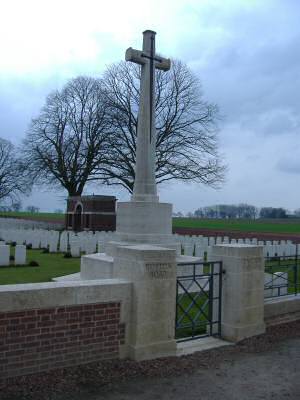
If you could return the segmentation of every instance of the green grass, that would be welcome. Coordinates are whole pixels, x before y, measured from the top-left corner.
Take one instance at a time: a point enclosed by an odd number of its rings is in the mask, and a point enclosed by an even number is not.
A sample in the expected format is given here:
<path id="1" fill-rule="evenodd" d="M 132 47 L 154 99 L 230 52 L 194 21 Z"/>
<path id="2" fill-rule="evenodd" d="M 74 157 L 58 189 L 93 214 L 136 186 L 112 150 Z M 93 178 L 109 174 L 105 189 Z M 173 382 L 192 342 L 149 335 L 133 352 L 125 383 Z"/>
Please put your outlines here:
<path id="1" fill-rule="evenodd" d="M 2 212 L 0 213 L 0 217 L 21 218 L 29 219 L 32 218 L 35 220 L 46 221 L 63 221 L 64 219 L 64 214 L 58 213 L 34 213 L 26 212 L 20 211 L 22 212 Z"/>
<path id="2" fill-rule="evenodd" d="M 36 267 L 20 266 L 16 267 L 12 266 L 8 267 L 0 267 L 0 285 L 9 284 L 30 283 L 51 281 L 53 277 L 61 276 L 78 272 L 80 271 L 80 258 L 64 258 L 62 253 L 50 254 L 46 254 L 42 253 L 42 250 L 27 250 L 27 263 L 33 260 L 38 262 L 40 266 Z"/>
<path id="3" fill-rule="evenodd" d="M 290 220 L 286 219 L 254 220 L 243 220 L 231 219 L 227 220 L 223 219 L 182 218 L 173 218 L 173 228 L 195 228 L 203 229 L 239 231 L 242 232 L 257 232 L 280 233 L 300 234 L 300 219 L 292 219 Z"/>
<path id="4" fill-rule="evenodd" d="M 204 314 L 197 315 L 199 312 L 199 307 L 203 307 L 204 312 L 209 318 L 209 302 L 207 302 L 207 298 L 204 294 L 194 293 L 192 292 L 188 294 L 182 293 L 177 295 L 177 321 L 180 321 L 179 325 L 176 330 L 175 337 L 177 339 L 194 336 L 203 335 L 207 333 L 207 328 L 208 321 Z M 204 307 L 205 301 L 207 303 Z M 193 298 L 194 304 L 192 301 Z"/>

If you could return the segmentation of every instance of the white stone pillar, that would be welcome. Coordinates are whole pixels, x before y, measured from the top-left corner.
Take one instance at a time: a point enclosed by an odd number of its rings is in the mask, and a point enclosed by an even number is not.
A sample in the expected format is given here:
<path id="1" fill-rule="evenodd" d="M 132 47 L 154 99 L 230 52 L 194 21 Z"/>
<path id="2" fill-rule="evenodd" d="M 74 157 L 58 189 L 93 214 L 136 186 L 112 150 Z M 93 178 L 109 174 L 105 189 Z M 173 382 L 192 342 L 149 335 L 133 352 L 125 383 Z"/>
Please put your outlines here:
<path id="1" fill-rule="evenodd" d="M 262 247 L 243 244 L 214 245 L 212 255 L 214 260 L 223 262 L 223 269 L 225 272 L 223 279 L 222 296 L 222 316 L 221 333 L 223 338 L 232 341 L 236 342 L 248 337 L 260 334 L 265 332 L 264 315 L 264 264 L 263 251 Z"/>
<path id="2" fill-rule="evenodd" d="M 26 263 L 26 246 L 24 245 L 16 245 L 15 250 L 15 265 L 25 265 Z"/>
<path id="3" fill-rule="evenodd" d="M 175 330 L 176 294 L 176 249 L 167 249 L 150 245 L 136 245 L 134 246 L 121 246 L 117 248 L 114 260 L 114 277 L 127 279 L 133 282 L 133 289 L 131 317 L 131 322 L 127 332 L 129 344 L 129 357 L 138 360 L 156 358 L 162 356 L 175 355 L 176 351 Z"/>

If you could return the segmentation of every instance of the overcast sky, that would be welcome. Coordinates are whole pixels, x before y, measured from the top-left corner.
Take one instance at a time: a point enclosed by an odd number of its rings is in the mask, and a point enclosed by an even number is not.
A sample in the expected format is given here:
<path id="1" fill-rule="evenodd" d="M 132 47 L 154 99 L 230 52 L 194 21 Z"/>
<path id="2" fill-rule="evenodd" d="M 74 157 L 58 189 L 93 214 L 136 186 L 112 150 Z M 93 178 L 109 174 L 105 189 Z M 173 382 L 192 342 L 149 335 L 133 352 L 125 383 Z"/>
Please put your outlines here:
<path id="1" fill-rule="evenodd" d="M 6 138 L 18 145 L 24 136 L 31 118 L 38 114 L 48 93 L 60 87 L 69 79 L 81 74 L 96 76 L 101 74 L 106 65 L 123 60 L 126 48 L 131 46 L 139 49 L 142 44 L 142 33 L 146 28 L 157 31 L 157 50 L 165 56 L 184 60 L 200 78 L 206 100 L 219 104 L 224 120 L 220 123 L 219 148 L 228 167 L 227 181 L 219 191 L 196 184 L 171 183 L 159 189 L 161 201 L 173 202 L 175 211 L 192 211 L 202 206 L 221 203 L 225 204 L 245 202 L 259 206 L 282 206 L 293 211 L 300 206 L 300 0 L 150 0 L 146 1 L 114 0 L 107 1 L 93 0 L 10 0 L 0 2 L 0 137 Z M 31 197 L 23 201 L 24 206 L 33 204 L 46 211 L 64 207 L 65 192 L 48 192 L 43 189 L 35 191 Z M 108 189 L 96 186 L 92 190 L 99 194 L 106 193 L 115 194 L 120 200 L 128 200 L 129 195 L 116 189 Z"/>

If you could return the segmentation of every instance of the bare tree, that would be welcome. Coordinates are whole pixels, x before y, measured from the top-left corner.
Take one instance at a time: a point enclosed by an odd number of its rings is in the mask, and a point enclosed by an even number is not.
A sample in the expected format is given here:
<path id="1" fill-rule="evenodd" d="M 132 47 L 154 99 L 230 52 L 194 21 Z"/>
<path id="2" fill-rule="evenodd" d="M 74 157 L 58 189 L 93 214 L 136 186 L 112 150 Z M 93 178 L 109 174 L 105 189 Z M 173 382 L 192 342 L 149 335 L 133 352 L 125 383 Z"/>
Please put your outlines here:
<path id="1" fill-rule="evenodd" d="M 166 73 L 159 70 L 156 75 L 156 127 L 157 131 L 156 154 L 157 158 L 156 171 L 156 179 L 158 183 L 175 179 L 183 181 L 193 181 L 212 186 L 216 186 L 223 181 L 226 167 L 220 162 L 217 146 L 217 129 L 218 109 L 216 105 L 207 103 L 203 98 L 201 87 L 198 79 L 189 69 L 186 65 L 178 61 L 173 61 L 171 70 Z M 105 87 L 107 106 L 109 110 L 110 121 L 113 127 L 113 133 L 110 137 L 110 161 L 98 169 L 99 176 L 109 185 L 120 185 L 129 190 L 133 190 L 135 161 L 140 78 L 140 68 L 136 64 L 123 62 L 108 67 L 103 80 Z"/>
<path id="2" fill-rule="evenodd" d="M 0 200 L 6 200 L 13 201 L 17 200 L 19 195 L 28 193 L 30 190 L 30 186 L 26 180 L 24 167 L 16 154 L 16 151 L 12 143 L 7 140 L 0 138 Z"/>
<path id="3" fill-rule="evenodd" d="M 136 64 L 121 62 L 108 68 L 102 80 L 82 77 L 71 80 L 63 89 L 48 96 L 46 103 L 37 119 L 33 119 L 24 144 L 24 154 L 27 165 L 35 182 L 65 188 L 70 195 L 81 195 L 86 183 L 97 180 L 108 185 L 120 185 L 132 192 L 135 175 L 136 142 L 140 84 L 140 68 Z M 199 81 L 185 64 L 174 60 L 171 69 L 168 73 L 156 72 L 156 127 L 157 131 L 156 152 L 157 159 L 156 170 L 156 182 L 160 183 L 171 180 L 193 181 L 209 185 L 216 186 L 223 181 L 225 168 L 220 161 L 217 146 L 217 128 L 218 110 L 216 105 L 207 103 L 203 98 Z"/>
<path id="4" fill-rule="evenodd" d="M 32 178 L 36 183 L 40 183 L 55 187 L 65 188 L 70 196 L 75 195 L 81 195 L 86 183 L 96 178 L 95 174 L 107 157 L 108 135 L 108 126 L 109 120 L 106 118 L 104 96 L 101 80 L 87 77 L 78 77 L 68 82 L 62 90 L 54 92 L 47 97 L 45 105 L 37 118 L 33 119 L 24 142 L 24 156 Z"/>

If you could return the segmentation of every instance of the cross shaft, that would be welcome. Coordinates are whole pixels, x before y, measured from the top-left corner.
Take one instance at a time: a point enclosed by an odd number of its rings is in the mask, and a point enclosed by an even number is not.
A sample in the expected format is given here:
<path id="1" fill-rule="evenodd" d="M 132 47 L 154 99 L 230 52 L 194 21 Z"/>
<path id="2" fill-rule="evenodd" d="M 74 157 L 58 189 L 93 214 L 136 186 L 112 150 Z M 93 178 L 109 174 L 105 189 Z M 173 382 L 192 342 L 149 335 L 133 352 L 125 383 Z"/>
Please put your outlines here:
<path id="1" fill-rule="evenodd" d="M 148 30 L 143 33 L 143 47 L 142 51 L 130 48 L 126 50 L 125 57 L 126 61 L 130 61 L 141 65 L 140 99 L 138 121 L 135 178 L 134 188 L 132 199 L 136 201 L 158 201 L 155 178 L 155 159 L 156 141 L 155 118 L 155 69 L 166 71 L 170 69 L 170 60 L 162 57 L 156 56 L 155 51 L 155 32 Z"/>

